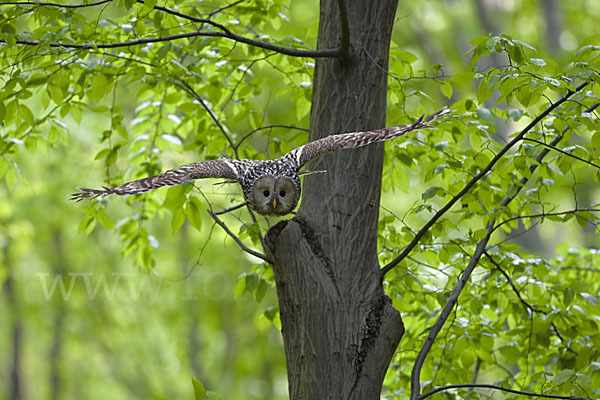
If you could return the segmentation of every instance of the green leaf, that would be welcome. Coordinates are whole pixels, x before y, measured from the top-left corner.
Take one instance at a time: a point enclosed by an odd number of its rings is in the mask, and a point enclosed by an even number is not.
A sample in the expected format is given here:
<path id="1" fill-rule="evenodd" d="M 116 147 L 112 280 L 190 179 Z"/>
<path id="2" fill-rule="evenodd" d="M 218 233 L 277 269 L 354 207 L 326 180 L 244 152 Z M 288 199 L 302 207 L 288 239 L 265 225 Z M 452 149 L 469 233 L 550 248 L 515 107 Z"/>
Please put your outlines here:
<path id="1" fill-rule="evenodd" d="M 182 143 L 181 139 L 177 136 L 166 134 L 164 134 L 160 137 L 170 143 L 180 146 L 182 145 Z"/>
<path id="2" fill-rule="evenodd" d="M 496 120 L 496 118 L 489 109 L 483 108 L 479 108 L 477 109 L 476 110 L 476 114 L 478 118 L 482 120 L 491 124 L 495 124 Z"/>
<path id="3" fill-rule="evenodd" d="M 108 156 L 111 152 L 111 150 L 110 148 L 106 148 L 99 151 L 94 158 L 96 160 L 108 157 Z"/>
<path id="4" fill-rule="evenodd" d="M 247 292 L 246 281 L 246 273 L 244 273 L 239 276 L 238 280 L 234 289 L 234 298 L 237 299 Z"/>
<path id="5" fill-rule="evenodd" d="M 563 293 L 563 302 L 565 306 L 567 306 L 571 303 L 574 298 L 574 291 L 572 287 L 566 287 Z"/>
<path id="6" fill-rule="evenodd" d="M 93 216 L 89 215 L 86 215 L 81 221 L 78 227 L 78 232 L 81 233 L 85 232 L 88 236 L 94 229 L 96 224 L 96 220 Z"/>
<path id="7" fill-rule="evenodd" d="M 591 294 L 587 293 L 580 293 L 581 296 L 589 302 L 594 305 L 597 306 L 599 305 L 599 301 L 598 298 Z"/>
<path id="8" fill-rule="evenodd" d="M 195 400 L 205 400 L 207 399 L 207 395 L 206 390 L 203 384 L 198 380 L 192 377 L 192 382 L 194 390 Z"/>
<path id="9" fill-rule="evenodd" d="M 167 208 L 173 211 L 177 209 L 182 208 L 186 200 L 185 193 L 185 189 L 183 185 L 176 185 L 171 187 L 167 190 L 167 194 L 163 203 L 163 207 Z"/>
<path id="10" fill-rule="evenodd" d="M 537 51 L 536 48 L 522 41 L 515 39 L 512 41 L 517 45 L 521 46 L 534 51 Z"/>
<path id="11" fill-rule="evenodd" d="M 87 93 L 89 98 L 94 101 L 98 101 L 102 99 L 108 92 L 109 88 L 108 81 L 104 74 L 97 74 L 92 78 L 92 82 L 90 88 Z"/>
<path id="12" fill-rule="evenodd" d="M 260 279 L 258 285 L 255 290 L 253 294 L 255 299 L 257 303 L 260 303 L 263 299 L 267 291 L 268 287 L 266 280 L 262 279 Z"/>
<path id="13" fill-rule="evenodd" d="M 442 93 L 445 97 L 449 99 L 451 98 L 453 93 L 453 89 L 452 85 L 448 82 L 444 82 L 440 87 L 440 89 Z"/>
<path id="14" fill-rule="evenodd" d="M 523 116 L 524 112 L 524 110 L 522 109 L 509 109 L 508 112 L 509 117 L 513 120 L 516 121 L 518 121 Z"/>
<path id="15" fill-rule="evenodd" d="M 176 208 L 172 210 L 171 224 L 171 228 L 172 232 L 175 232 L 181 228 L 186 219 L 184 210 L 181 206 L 181 208 Z"/>
<path id="16" fill-rule="evenodd" d="M 197 198 L 192 196 L 186 205 L 186 215 L 188 220 L 193 227 L 200 231 L 202 226 L 202 218 L 200 212 L 201 206 L 200 202 Z"/>
<path id="17" fill-rule="evenodd" d="M 439 191 L 441 191 L 441 188 L 436 186 L 435 186 L 428 188 L 423 194 L 422 192 L 421 198 L 424 200 L 430 199 L 431 198 L 438 194 Z"/>
<path id="18" fill-rule="evenodd" d="M 575 374 L 574 370 L 568 369 L 564 369 L 557 373 L 551 381 L 557 385 L 560 385 L 567 382 L 573 378 Z"/>
<path id="19" fill-rule="evenodd" d="M 546 61 L 542 59 L 535 58 L 531 58 L 530 61 L 533 64 L 542 67 L 546 65 Z"/>
<path id="20" fill-rule="evenodd" d="M 489 83 L 488 79 L 484 79 L 479 82 L 479 83 L 477 91 L 477 99 L 479 104 L 483 104 L 486 100 L 488 100 L 492 93 L 493 93 L 494 87 L 488 84 Z"/>
<path id="21" fill-rule="evenodd" d="M 245 274 L 245 281 L 246 291 L 250 293 L 254 293 L 259 284 L 259 277 L 256 273 Z"/>
<path id="22" fill-rule="evenodd" d="M 99 210 L 96 214 L 96 218 L 104 228 L 111 230 L 114 226 L 113 222 L 110 218 L 104 211 L 105 210 Z"/>

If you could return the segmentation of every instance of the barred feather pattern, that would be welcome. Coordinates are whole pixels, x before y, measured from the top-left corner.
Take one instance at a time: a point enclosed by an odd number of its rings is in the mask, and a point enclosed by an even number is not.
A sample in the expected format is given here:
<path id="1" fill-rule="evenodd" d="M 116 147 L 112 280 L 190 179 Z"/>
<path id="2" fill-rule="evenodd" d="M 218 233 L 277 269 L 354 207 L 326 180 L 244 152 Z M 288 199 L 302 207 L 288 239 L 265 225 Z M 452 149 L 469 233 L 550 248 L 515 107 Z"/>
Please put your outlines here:
<path id="1" fill-rule="evenodd" d="M 112 188 L 106 187 L 102 189 L 94 189 L 78 187 L 81 192 L 70 194 L 70 200 L 80 201 L 86 198 L 93 198 L 102 195 L 108 195 L 112 194 L 123 195 L 128 195 L 142 193 L 164 186 L 171 186 L 181 184 L 192 180 L 204 178 L 220 178 L 231 179 L 239 181 L 250 165 L 255 164 L 257 161 L 251 160 L 217 159 L 219 160 L 210 160 L 188 164 L 174 169 L 169 170 L 158 175 L 126 183 Z"/>
<path id="2" fill-rule="evenodd" d="M 114 194 L 119 195 L 128 195 L 146 192 L 160 187 L 178 185 L 192 180 L 206 178 L 222 178 L 239 182 L 242 187 L 244 198 L 256 210 L 255 204 L 252 204 L 252 193 L 256 183 L 262 177 L 271 176 L 277 179 L 285 177 L 290 178 L 296 191 L 295 196 L 296 201 L 290 206 L 295 207 L 301 192 L 301 184 L 299 176 L 299 171 L 308 161 L 337 150 L 351 148 L 361 147 L 369 144 L 394 138 L 415 130 L 431 127 L 429 123 L 437 119 L 447 116 L 450 112 L 446 107 L 427 117 L 421 116 L 418 120 L 411 124 L 362 132 L 347 133 L 329 136 L 309 143 L 293 150 L 278 159 L 261 161 L 244 159 L 240 160 L 224 158 L 193 163 L 169 170 L 158 175 L 130 182 L 111 188 L 94 189 L 78 187 L 79 192 L 70 194 L 70 200 L 80 201 L 84 199 Z M 279 208 L 276 215 L 282 215 Z M 287 209 L 282 212 L 291 212 Z M 264 211 L 265 215 L 271 213 Z"/>
<path id="3" fill-rule="evenodd" d="M 298 169 L 305 165 L 308 161 L 340 149 L 355 148 L 364 146 L 372 143 L 386 140 L 398 137 L 412 131 L 430 127 L 428 124 L 437 119 L 445 117 L 450 114 L 450 110 L 444 107 L 435 113 L 427 117 L 423 114 L 416 122 L 410 124 L 393 127 L 361 132 L 356 132 L 333 135 L 308 143 L 293 150 L 288 153 L 281 158 L 296 165 Z"/>

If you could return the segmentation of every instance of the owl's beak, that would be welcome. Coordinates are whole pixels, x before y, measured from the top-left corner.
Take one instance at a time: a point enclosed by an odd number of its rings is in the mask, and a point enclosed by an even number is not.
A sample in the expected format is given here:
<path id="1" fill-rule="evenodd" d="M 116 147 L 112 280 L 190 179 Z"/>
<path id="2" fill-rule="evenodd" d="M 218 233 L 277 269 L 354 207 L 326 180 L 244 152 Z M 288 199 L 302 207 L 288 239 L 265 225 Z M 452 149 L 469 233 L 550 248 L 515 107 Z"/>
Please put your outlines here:
<path id="1" fill-rule="evenodd" d="M 273 199 L 272 203 L 273 209 L 275 209 L 277 205 L 277 200 L 275 199 Z"/>

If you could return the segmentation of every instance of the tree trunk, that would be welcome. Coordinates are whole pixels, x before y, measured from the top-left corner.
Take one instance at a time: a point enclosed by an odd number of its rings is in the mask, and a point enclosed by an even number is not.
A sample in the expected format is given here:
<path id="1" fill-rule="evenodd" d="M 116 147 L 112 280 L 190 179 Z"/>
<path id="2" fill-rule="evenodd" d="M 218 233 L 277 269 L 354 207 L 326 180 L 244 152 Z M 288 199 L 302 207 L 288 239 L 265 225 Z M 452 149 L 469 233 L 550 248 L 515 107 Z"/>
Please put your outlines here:
<path id="1" fill-rule="evenodd" d="M 61 371 L 61 363 L 63 355 L 64 327 L 64 320 L 68 312 L 66 308 L 66 301 L 57 295 L 52 308 L 54 313 L 53 332 L 52 344 L 49 353 L 50 383 L 50 389 L 49 400 L 56 400 L 61 398 L 63 383 Z M 64 264 L 66 259 L 63 244 L 62 235 L 60 229 L 56 228 L 53 234 L 55 259 L 53 271 L 56 275 L 65 276 L 69 268 Z"/>
<path id="2" fill-rule="evenodd" d="M 4 260 L 7 268 L 7 275 L 4 280 L 3 289 L 7 299 L 7 305 L 11 313 L 10 319 L 11 323 L 12 351 L 11 356 L 7 357 L 9 365 L 10 379 L 6 384 L 8 395 L 8 399 L 15 400 L 19 400 L 23 398 L 22 385 L 22 348 L 23 330 L 22 313 L 15 287 L 14 279 L 15 269 L 9 254 L 10 239 L 9 238 L 2 248 L 2 254 L 0 258 Z"/>
<path id="3" fill-rule="evenodd" d="M 302 204 L 295 218 L 278 223 L 267 234 L 267 248 L 274 261 L 274 271 L 278 293 L 291 399 L 379 399 L 384 375 L 404 330 L 400 316 L 384 293 L 379 277 L 379 266 L 377 256 L 377 231 L 384 144 L 375 144 L 364 148 L 340 151 L 323 157 L 310 164 L 307 169 L 324 170 L 328 173 L 310 175 L 305 178 Z M 398 0 L 345 0 L 348 13 L 350 37 L 350 56 L 348 60 L 318 59 L 315 70 L 311 116 L 310 141 L 335 133 L 385 127 L 387 77 L 390 37 Z M 338 0 L 321 0 L 318 48 L 339 47 L 342 33 Z"/>

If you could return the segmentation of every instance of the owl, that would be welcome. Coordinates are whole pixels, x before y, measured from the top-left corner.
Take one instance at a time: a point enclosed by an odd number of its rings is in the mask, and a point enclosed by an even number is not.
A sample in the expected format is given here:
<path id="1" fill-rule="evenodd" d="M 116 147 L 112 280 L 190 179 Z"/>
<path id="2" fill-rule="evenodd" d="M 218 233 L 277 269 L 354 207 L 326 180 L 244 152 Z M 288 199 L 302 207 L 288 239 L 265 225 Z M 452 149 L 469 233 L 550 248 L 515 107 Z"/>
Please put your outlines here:
<path id="1" fill-rule="evenodd" d="M 449 114 L 449 110 L 444 108 L 428 117 L 422 116 L 414 123 L 405 125 L 375 130 L 332 135 L 301 146 L 274 160 L 228 159 L 224 158 L 191 163 L 162 173 L 158 175 L 126 183 L 112 188 L 94 189 L 78 187 L 79 192 L 70 195 L 70 200 L 80 201 L 84 199 L 113 194 L 128 195 L 146 192 L 161 187 L 181 184 L 192 180 L 204 178 L 222 178 L 239 182 L 242 188 L 244 197 L 250 207 L 260 214 L 281 216 L 289 213 L 297 206 L 301 193 L 300 170 L 308 161 L 337 150 L 360 147 L 373 143 L 394 138 L 411 131 L 425 128 L 434 120 Z"/>

